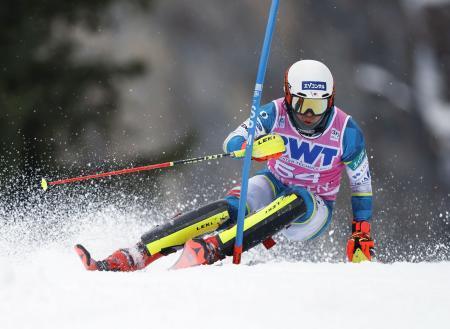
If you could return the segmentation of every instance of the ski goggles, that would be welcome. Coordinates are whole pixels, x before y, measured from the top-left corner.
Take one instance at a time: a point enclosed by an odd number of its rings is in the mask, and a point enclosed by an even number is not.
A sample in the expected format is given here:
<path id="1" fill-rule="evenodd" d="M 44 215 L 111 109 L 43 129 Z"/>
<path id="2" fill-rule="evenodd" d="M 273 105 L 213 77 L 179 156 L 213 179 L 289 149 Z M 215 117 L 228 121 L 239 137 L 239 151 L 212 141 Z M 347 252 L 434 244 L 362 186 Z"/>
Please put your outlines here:
<path id="1" fill-rule="evenodd" d="M 329 98 L 323 99 L 319 99 L 305 98 L 293 95 L 292 96 L 292 107 L 295 113 L 304 115 L 308 112 L 312 112 L 312 114 L 318 116 L 324 114 L 327 109 L 329 105 Z"/>

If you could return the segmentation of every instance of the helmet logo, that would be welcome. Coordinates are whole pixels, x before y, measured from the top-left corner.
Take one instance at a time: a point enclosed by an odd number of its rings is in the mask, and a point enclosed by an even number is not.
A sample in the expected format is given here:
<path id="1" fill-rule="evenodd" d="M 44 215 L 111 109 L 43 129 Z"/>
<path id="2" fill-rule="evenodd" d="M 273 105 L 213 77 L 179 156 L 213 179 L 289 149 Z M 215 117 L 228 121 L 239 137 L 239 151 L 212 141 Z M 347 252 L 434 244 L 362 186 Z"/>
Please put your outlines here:
<path id="1" fill-rule="evenodd" d="M 320 81 L 302 81 L 302 89 L 305 90 L 321 90 L 326 91 L 326 82 Z"/>

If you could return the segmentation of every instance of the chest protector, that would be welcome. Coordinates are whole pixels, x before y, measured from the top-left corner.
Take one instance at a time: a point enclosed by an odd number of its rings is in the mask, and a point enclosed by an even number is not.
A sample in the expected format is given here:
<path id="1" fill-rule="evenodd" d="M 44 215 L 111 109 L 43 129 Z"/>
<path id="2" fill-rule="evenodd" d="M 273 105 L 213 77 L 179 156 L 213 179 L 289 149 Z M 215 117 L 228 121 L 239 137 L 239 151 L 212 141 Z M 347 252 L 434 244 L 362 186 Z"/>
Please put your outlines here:
<path id="1" fill-rule="evenodd" d="M 345 166 L 342 160 L 344 130 L 350 116 L 335 106 L 329 125 L 322 135 L 314 138 L 310 138 L 300 135 L 291 123 L 282 97 L 274 101 L 276 108 L 277 115 L 272 132 L 276 133 L 282 136 L 286 146 L 286 151 L 280 158 L 268 160 L 268 168 L 283 184 L 299 186 L 303 187 L 327 200 L 334 201 L 340 188 L 341 174 Z"/>

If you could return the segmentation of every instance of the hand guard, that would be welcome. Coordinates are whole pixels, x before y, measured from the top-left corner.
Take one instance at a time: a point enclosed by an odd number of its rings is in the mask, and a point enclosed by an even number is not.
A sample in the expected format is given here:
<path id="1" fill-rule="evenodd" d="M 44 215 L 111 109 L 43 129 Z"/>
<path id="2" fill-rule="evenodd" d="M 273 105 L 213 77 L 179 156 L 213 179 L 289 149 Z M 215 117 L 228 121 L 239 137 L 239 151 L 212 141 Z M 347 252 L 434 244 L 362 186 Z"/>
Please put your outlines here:
<path id="1" fill-rule="evenodd" d="M 354 263 L 358 263 L 364 261 L 371 261 L 373 254 L 374 242 L 370 235 L 370 223 L 366 221 L 352 221 L 352 234 L 350 238 L 347 243 L 347 256 L 349 261 Z"/>
<path id="2" fill-rule="evenodd" d="M 286 149 L 283 140 L 281 136 L 277 134 L 268 134 L 256 139 L 253 146 L 252 155 L 252 159 L 259 162 L 263 162 L 272 159 L 276 159 L 280 157 L 284 153 Z M 247 143 L 244 141 L 240 151 L 235 152 L 239 152 L 239 156 L 244 156 Z"/>

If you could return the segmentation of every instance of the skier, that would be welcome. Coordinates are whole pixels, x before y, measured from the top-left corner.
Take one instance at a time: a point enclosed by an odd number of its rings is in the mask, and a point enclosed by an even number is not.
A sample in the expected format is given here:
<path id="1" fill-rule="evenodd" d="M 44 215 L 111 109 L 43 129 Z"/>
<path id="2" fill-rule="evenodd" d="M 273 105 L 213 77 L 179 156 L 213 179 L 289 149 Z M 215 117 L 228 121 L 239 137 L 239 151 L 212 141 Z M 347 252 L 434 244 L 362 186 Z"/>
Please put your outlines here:
<path id="1" fill-rule="evenodd" d="M 311 240 L 321 235 L 330 223 L 335 200 L 340 187 L 341 174 L 345 167 L 350 182 L 353 217 L 346 253 L 349 261 L 371 260 L 374 242 L 370 234 L 372 210 L 372 190 L 368 159 L 362 132 L 353 119 L 334 104 L 335 96 L 334 80 L 330 71 L 323 63 L 313 60 L 302 60 L 293 64 L 286 72 L 284 80 L 284 96 L 261 107 L 257 119 L 252 158 L 258 161 L 267 161 L 267 167 L 249 179 L 243 243 L 243 252 L 261 243 L 268 248 L 274 245 L 273 235 L 281 231 L 289 240 L 300 241 Z M 120 249 L 104 260 L 94 261 L 83 245 L 76 245 L 75 249 L 87 270 L 130 271 L 141 269 L 162 256 L 172 253 L 184 246 L 183 253 L 175 267 L 180 268 L 200 264 L 211 264 L 232 254 L 236 233 L 237 210 L 240 196 L 240 187 L 234 187 L 223 199 L 177 217 L 143 235 L 140 242 L 130 248 Z M 244 149 L 250 123 L 249 119 L 228 135 L 224 142 L 225 153 Z"/>

